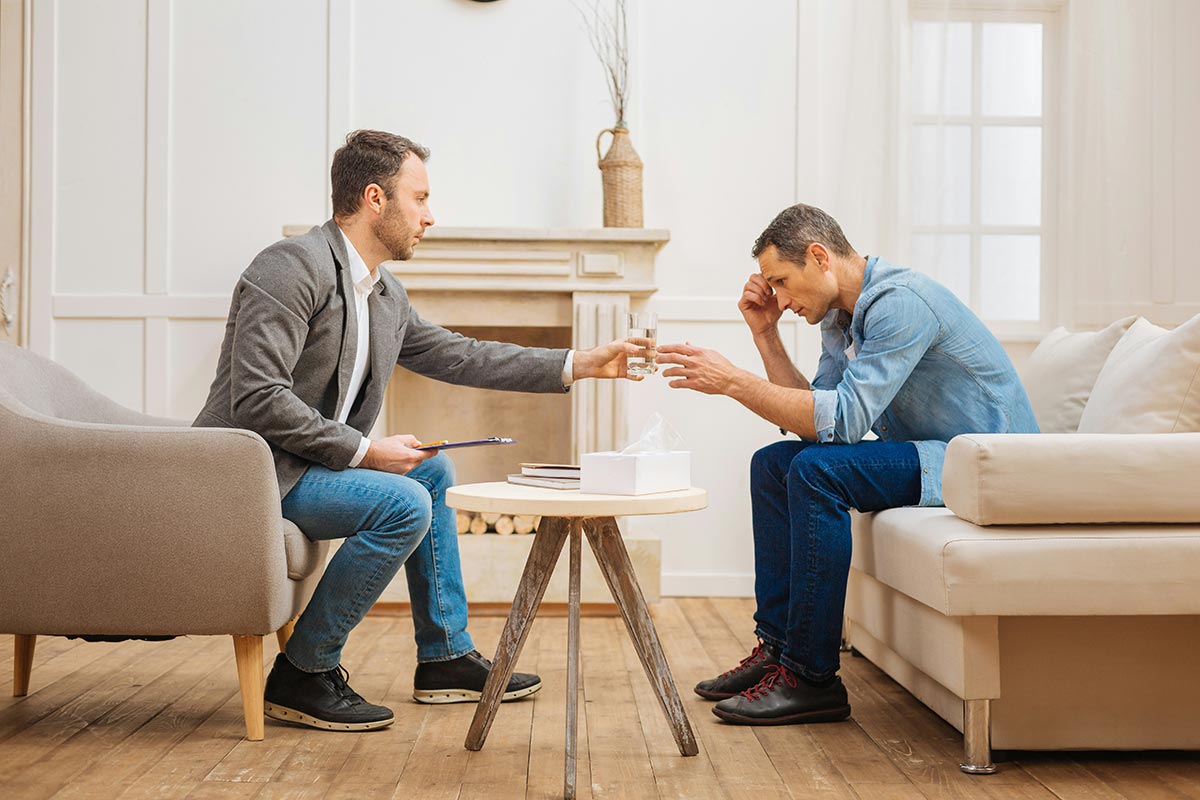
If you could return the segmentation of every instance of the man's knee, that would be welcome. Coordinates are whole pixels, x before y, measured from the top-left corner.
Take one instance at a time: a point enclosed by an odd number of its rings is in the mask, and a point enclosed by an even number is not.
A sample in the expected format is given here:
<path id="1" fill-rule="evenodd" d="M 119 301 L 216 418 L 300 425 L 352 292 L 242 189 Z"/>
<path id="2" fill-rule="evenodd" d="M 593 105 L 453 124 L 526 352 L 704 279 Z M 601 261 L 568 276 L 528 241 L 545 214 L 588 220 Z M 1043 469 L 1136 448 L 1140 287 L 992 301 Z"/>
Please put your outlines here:
<path id="1" fill-rule="evenodd" d="M 432 501 L 430 494 L 416 482 L 396 476 L 395 485 L 383 495 L 379 512 L 379 524 L 375 532 L 406 540 L 413 532 L 423 535 L 431 528 L 433 518 Z"/>
<path id="2" fill-rule="evenodd" d="M 826 486 L 831 474 L 831 468 L 839 458 L 841 454 L 836 452 L 836 446 L 814 446 L 806 449 L 798 453 L 792 458 L 788 467 L 788 481 L 799 481 L 808 486 L 818 488 Z"/>
<path id="3" fill-rule="evenodd" d="M 785 440 L 765 446 L 754 453 L 751 460 L 751 479 L 752 483 L 766 477 L 771 477 L 781 481 L 785 474 L 796 448 L 796 443 Z"/>
<path id="4" fill-rule="evenodd" d="M 446 453 L 440 453 L 421 465 L 423 475 L 433 486 L 443 490 L 454 485 L 456 476 L 454 463 Z"/>

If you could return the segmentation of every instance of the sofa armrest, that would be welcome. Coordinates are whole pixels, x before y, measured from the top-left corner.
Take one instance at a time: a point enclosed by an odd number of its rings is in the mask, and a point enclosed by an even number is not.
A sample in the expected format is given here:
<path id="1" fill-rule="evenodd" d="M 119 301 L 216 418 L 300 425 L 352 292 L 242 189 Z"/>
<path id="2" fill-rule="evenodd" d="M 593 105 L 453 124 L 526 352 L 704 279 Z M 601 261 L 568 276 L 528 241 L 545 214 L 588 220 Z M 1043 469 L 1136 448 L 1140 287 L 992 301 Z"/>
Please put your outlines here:
<path id="1" fill-rule="evenodd" d="M 1200 473 L 1200 433 L 1144 434 L 1073 434 L 975 434 L 956 436 L 947 447 L 943 477 L 944 504 L 959 517 L 976 524 L 1200 523 L 1200 492 L 1196 491 L 1195 476 Z"/>
<path id="2" fill-rule="evenodd" d="M 6 534 L 0 538 L 0 596 L 7 598 L 0 614 L 0 630 L 51 633 L 266 633 L 291 614 L 279 494 L 270 449 L 258 435 L 241 430 L 134 426 L 68 422 L 33 414 L 24 416 L 0 405 L 0 508 Z"/>

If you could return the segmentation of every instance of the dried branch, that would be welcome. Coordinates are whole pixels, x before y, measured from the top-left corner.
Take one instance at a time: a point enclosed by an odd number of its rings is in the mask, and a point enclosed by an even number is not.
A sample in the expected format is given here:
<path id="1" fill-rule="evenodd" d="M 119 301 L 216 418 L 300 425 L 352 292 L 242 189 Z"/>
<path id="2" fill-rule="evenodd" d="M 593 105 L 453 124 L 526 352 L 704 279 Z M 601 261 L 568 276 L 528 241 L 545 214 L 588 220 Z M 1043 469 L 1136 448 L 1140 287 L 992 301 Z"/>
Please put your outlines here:
<path id="1" fill-rule="evenodd" d="M 601 0 L 593 0 L 590 11 L 578 0 L 572 0 L 584 21 L 592 48 L 598 57 L 605 72 L 608 91 L 618 125 L 624 125 L 626 109 L 629 97 L 628 76 L 629 59 L 627 15 L 626 0 L 613 0 L 613 12 L 609 13 L 601 8 Z"/>

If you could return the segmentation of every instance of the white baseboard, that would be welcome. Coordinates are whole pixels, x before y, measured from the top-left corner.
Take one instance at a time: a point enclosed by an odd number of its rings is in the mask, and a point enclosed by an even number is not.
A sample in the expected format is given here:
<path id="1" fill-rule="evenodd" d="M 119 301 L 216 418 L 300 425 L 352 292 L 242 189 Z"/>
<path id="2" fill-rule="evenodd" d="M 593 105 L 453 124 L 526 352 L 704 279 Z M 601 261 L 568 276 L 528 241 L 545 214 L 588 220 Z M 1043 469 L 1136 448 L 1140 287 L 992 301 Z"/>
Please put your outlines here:
<path id="1" fill-rule="evenodd" d="M 663 572 L 661 579 L 661 594 L 665 596 L 754 597 L 754 573 L 703 573 L 699 572 L 679 573 L 671 573 Z"/>

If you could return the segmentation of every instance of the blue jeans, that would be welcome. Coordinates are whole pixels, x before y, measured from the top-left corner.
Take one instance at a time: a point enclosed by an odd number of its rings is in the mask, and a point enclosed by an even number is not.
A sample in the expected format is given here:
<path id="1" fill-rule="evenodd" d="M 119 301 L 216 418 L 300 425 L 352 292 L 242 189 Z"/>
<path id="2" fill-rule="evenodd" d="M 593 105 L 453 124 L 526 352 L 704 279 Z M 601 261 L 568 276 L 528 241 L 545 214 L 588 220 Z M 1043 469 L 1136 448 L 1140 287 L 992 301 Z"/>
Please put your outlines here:
<path id="1" fill-rule="evenodd" d="M 296 524 L 310 540 L 346 539 L 326 567 L 310 602 L 298 620 L 286 650 L 287 658 L 302 671 L 317 672 L 337 667 L 347 638 L 404 564 L 415 626 L 418 662 L 451 660 L 475 649 L 467 627 L 467 608 L 457 544 L 456 512 L 445 505 L 445 491 L 454 484 L 454 464 L 444 453 L 427 460 L 405 476 L 364 469 L 331 470 L 313 465 L 282 501 L 283 516 Z"/>
<path id="2" fill-rule="evenodd" d="M 751 488 L 755 551 L 756 635 L 781 650 L 781 664 L 813 682 L 829 681 L 839 669 L 839 650 L 852 546 L 849 509 L 873 511 L 919 503 L 921 495 L 921 468 L 916 447 L 911 442 L 865 442 L 847 445 L 784 440 L 757 451 L 751 461 Z"/>

